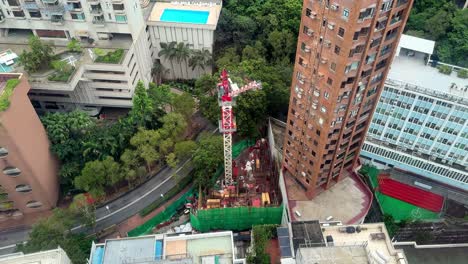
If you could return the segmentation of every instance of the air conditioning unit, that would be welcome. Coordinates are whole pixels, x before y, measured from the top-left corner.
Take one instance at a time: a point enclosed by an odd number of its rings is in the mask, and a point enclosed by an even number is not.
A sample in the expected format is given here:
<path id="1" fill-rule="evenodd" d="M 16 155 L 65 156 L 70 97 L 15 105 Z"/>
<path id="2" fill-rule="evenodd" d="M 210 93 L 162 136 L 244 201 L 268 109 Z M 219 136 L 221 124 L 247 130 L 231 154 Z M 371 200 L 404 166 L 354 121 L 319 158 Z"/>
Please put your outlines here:
<path id="1" fill-rule="evenodd" d="M 307 67 L 308 65 L 308 63 L 307 62 L 303 62 L 302 65 L 303 67 Z"/>
<path id="2" fill-rule="evenodd" d="M 319 71 L 318 76 L 319 78 L 323 78 L 324 77 L 324 73 L 320 72 Z"/>
<path id="3" fill-rule="evenodd" d="M 310 16 L 308 16 L 312 19 L 316 19 L 317 17 L 317 13 L 315 12 L 311 12 Z"/>
<path id="4" fill-rule="evenodd" d="M 307 29 L 306 35 L 307 34 L 309 36 L 313 36 L 314 32 L 312 29 Z"/>
<path id="5" fill-rule="evenodd" d="M 335 26 L 336 25 L 332 23 L 328 23 L 328 28 L 331 30 L 333 30 Z"/>
<path id="6" fill-rule="evenodd" d="M 328 48 L 332 47 L 331 46 L 331 41 L 329 40 L 325 40 L 324 42 L 324 46 Z"/>
<path id="7" fill-rule="evenodd" d="M 304 52 L 308 52 L 306 53 L 310 52 L 310 47 L 306 45 L 304 48 Z"/>
<path id="8" fill-rule="evenodd" d="M 321 62 L 322 64 L 326 64 L 328 61 L 328 59 L 326 58 L 321 58 Z"/>
<path id="9" fill-rule="evenodd" d="M 339 9 L 339 5 L 335 3 L 331 5 L 330 8 L 331 10 L 336 11 Z"/>
<path id="10" fill-rule="evenodd" d="M 298 80 L 300 84 L 304 84 L 305 83 L 304 79 L 298 79 Z"/>

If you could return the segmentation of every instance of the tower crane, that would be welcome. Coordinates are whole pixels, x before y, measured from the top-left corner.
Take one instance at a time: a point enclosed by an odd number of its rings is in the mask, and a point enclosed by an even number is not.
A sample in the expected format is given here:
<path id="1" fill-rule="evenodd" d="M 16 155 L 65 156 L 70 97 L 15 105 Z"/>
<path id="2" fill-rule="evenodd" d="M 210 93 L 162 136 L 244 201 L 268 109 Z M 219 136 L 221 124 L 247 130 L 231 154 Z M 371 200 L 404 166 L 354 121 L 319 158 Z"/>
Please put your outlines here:
<path id="1" fill-rule="evenodd" d="M 220 76 L 220 83 L 218 83 L 218 99 L 221 110 L 221 118 L 219 125 L 220 132 L 223 133 L 224 157 L 225 181 L 226 185 L 233 185 L 232 168 L 232 135 L 236 130 L 236 120 L 232 108 L 235 104 L 234 99 L 240 94 L 247 91 L 262 88 L 261 82 L 253 81 L 239 88 L 237 84 L 232 82 L 226 69 L 223 69 Z"/>

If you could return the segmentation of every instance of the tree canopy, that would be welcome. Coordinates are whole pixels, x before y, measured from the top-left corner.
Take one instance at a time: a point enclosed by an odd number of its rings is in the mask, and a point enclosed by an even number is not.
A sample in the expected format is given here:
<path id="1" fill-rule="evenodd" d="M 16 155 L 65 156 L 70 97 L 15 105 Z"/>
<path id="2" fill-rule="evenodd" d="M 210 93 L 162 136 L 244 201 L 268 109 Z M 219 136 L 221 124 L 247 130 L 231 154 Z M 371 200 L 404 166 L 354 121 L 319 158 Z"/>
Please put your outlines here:
<path id="1" fill-rule="evenodd" d="M 453 64 L 464 67 L 468 67 L 468 45 L 467 41 L 468 37 L 468 9 L 459 9 L 453 0 L 419 0 L 414 2 L 412 10 L 405 29 L 407 34 L 436 41 L 435 53 L 432 58 L 443 62 Z"/>

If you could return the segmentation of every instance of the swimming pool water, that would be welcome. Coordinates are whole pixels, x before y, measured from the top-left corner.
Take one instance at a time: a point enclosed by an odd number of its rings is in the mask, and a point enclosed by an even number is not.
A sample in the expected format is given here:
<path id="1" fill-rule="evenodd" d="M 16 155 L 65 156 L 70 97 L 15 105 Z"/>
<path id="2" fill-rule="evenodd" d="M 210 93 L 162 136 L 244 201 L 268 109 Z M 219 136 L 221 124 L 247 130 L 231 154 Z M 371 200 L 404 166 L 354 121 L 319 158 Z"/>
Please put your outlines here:
<path id="1" fill-rule="evenodd" d="M 209 13 L 209 11 L 195 11 L 191 10 L 169 9 L 165 9 L 162 14 L 160 18 L 161 21 L 170 22 L 188 23 L 201 24 L 206 24 L 208 19 Z"/>
<path id="2" fill-rule="evenodd" d="M 6 64 L 0 64 L 0 73 L 6 73 L 11 72 L 13 71 L 13 67 L 5 65 Z"/>

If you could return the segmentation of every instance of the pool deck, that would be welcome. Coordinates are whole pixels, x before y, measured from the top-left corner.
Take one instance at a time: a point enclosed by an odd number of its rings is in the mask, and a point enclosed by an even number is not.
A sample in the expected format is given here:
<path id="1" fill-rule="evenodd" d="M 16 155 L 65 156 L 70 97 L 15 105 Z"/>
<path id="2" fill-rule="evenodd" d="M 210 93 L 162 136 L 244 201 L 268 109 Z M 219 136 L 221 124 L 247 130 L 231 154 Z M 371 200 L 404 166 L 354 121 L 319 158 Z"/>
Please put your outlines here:
<path id="1" fill-rule="evenodd" d="M 209 15 L 206 24 L 200 24 L 194 23 L 197 25 L 207 25 L 216 26 L 218 21 L 222 6 L 214 4 L 211 6 L 187 5 L 178 4 L 170 3 L 157 2 L 154 6 L 148 19 L 148 22 L 156 22 L 176 24 L 183 24 L 181 25 L 194 24 L 190 23 L 162 21 L 160 19 L 164 10 L 167 9 L 173 9 L 193 11 L 208 11 Z"/>

